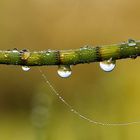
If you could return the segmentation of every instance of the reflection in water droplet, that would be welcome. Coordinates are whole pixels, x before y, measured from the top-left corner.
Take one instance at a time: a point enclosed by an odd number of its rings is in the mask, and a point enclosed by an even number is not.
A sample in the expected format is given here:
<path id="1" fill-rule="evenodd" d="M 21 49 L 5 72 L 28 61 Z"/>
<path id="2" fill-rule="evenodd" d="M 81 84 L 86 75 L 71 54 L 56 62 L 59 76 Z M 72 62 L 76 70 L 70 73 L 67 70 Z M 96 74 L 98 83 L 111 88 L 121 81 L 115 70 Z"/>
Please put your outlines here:
<path id="1" fill-rule="evenodd" d="M 29 71 L 30 69 L 30 67 L 26 66 L 22 66 L 22 70 L 25 71 Z"/>
<path id="2" fill-rule="evenodd" d="M 136 44 L 135 40 L 131 39 L 129 39 L 128 42 L 128 46 L 136 46 Z"/>
<path id="3" fill-rule="evenodd" d="M 116 65 L 116 61 L 112 61 L 111 59 L 106 61 L 100 62 L 100 68 L 106 72 L 110 72 L 114 69 Z"/>
<path id="4" fill-rule="evenodd" d="M 66 65 L 61 65 L 58 67 L 58 71 L 57 72 L 60 77 L 65 78 L 69 77 L 72 73 L 70 66 Z"/>

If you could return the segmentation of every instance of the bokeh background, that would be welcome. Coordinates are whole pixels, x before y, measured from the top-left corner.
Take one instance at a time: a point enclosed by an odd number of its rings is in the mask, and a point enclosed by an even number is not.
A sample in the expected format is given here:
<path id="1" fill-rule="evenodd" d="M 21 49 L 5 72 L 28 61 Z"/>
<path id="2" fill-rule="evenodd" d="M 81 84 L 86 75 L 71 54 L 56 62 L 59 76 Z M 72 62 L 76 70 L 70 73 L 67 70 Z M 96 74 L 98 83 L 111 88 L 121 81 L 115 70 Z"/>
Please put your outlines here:
<path id="1" fill-rule="evenodd" d="M 86 44 L 97 45 L 101 45 L 119 43 L 131 38 L 138 40 L 140 39 L 140 7 L 140 0 L 134 0 L 133 1 L 127 0 L 64 0 L 0 0 L 0 50 L 14 49 L 12 48 L 35 50 L 79 48 Z M 57 97 L 53 95 L 51 89 L 45 84 L 37 67 L 33 67 L 29 72 L 25 72 L 18 66 L 10 66 L 0 65 L 0 139 L 3 140 L 94 140 L 92 139 L 101 140 L 136 140 L 140 139 L 140 124 L 136 124 L 127 126 L 101 126 L 90 123 L 72 113 L 64 104 L 59 101 Z M 140 59 L 138 58 L 134 60 L 129 59 L 117 61 L 117 65 L 114 71 L 110 73 L 106 73 L 101 70 L 98 63 L 79 65 L 73 67 L 73 73 L 71 77 L 67 79 L 60 78 L 57 74 L 57 67 L 42 67 L 43 72 L 45 73 L 53 85 L 62 96 L 67 101 L 77 110 L 88 117 L 98 121 L 110 123 L 140 121 L 140 103 L 139 80 L 140 76 L 139 71 L 140 67 L 139 63 Z"/>

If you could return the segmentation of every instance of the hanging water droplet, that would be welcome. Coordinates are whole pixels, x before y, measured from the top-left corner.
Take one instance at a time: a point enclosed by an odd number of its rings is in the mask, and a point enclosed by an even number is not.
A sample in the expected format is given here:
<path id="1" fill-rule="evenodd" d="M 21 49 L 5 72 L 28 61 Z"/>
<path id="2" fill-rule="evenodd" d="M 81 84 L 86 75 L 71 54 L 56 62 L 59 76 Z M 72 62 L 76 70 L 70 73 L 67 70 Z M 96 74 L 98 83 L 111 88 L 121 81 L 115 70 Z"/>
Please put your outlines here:
<path id="1" fill-rule="evenodd" d="M 30 67 L 26 66 L 22 66 L 22 70 L 25 71 L 29 71 L 30 69 Z"/>
<path id="2" fill-rule="evenodd" d="M 58 71 L 57 72 L 60 77 L 65 78 L 69 77 L 72 73 L 71 69 L 69 65 L 61 65 L 58 67 Z"/>
<path id="3" fill-rule="evenodd" d="M 110 72 L 114 69 L 116 65 L 116 61 L 112 61 L 112 59 L 106 61 L 100 62 L 100 68 L 106 72 Z"/>
<path id="4" fill-rule="evenodd" d="M 135 40 L 131 39 L 129 39 L 128 42 L 128 46 L 136 46 L 136 44 Z"/>

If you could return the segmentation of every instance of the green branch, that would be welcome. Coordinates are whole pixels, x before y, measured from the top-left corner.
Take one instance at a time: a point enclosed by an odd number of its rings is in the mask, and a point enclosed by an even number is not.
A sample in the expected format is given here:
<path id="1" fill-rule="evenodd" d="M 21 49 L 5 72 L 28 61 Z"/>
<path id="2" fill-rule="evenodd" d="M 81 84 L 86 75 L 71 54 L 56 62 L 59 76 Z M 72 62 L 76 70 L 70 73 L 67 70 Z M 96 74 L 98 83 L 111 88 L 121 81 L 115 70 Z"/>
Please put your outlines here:
<path id="1" fill-rule="evenodd" d="M 17 49 L 5 51 L 0 51 L 0 64 L 18 65 L 27 66 L 34 66 L 53 65 L 74 65 L 82 63 L 98 62 L 111 59 L 114 60 L 128 58 L 135 58 L 140 55 L 140 41 L 135 41 L 131 39 L 129 39 L 128 42 L 119 44 L 111 45 L 99 46 L 95 47 L 89 46 L 88 45 L 83 47 L 79 49 L 63 50 L 54 50 L 38 51 L 40 52 L 35 51 L 31 52 L 26 50 L 18 51 Z"/>

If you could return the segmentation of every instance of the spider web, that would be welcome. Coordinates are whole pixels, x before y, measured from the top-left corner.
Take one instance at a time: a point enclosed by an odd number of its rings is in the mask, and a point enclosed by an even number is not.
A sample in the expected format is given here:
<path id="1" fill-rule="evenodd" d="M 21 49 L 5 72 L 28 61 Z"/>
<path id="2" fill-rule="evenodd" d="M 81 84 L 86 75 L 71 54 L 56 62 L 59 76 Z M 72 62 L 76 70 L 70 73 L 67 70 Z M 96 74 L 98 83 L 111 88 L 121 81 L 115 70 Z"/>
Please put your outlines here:
<path id="1" fill-rule="evenodd" d="M 39 69 L 39 73 L 40 72 L 45 84 L 47 84 L 47 86 L 49 86 L 52 91 L 53 94 L 58 97 L 59 100 L 64 104 L 65 104 L 66 107 L 73 113 L 77 116 L 84 120 L 89 121 L 87 122 L 92 123 L 96 125 L 100 125 L 111 126 L 123 126 L 135 124 L 139 124 L 140 123 L 140 119 L 139 121 L 126 122 L 118 123 L 112 123 L 104 122 L 93 119 L 90 118 L 82 114 L 74 108 L 73 107 L 73 106 L 66 101 L 59 93 L 51 83 L 48 79 L 47 77 L 41 69 L 42 68 L 37 68 Z"/>

